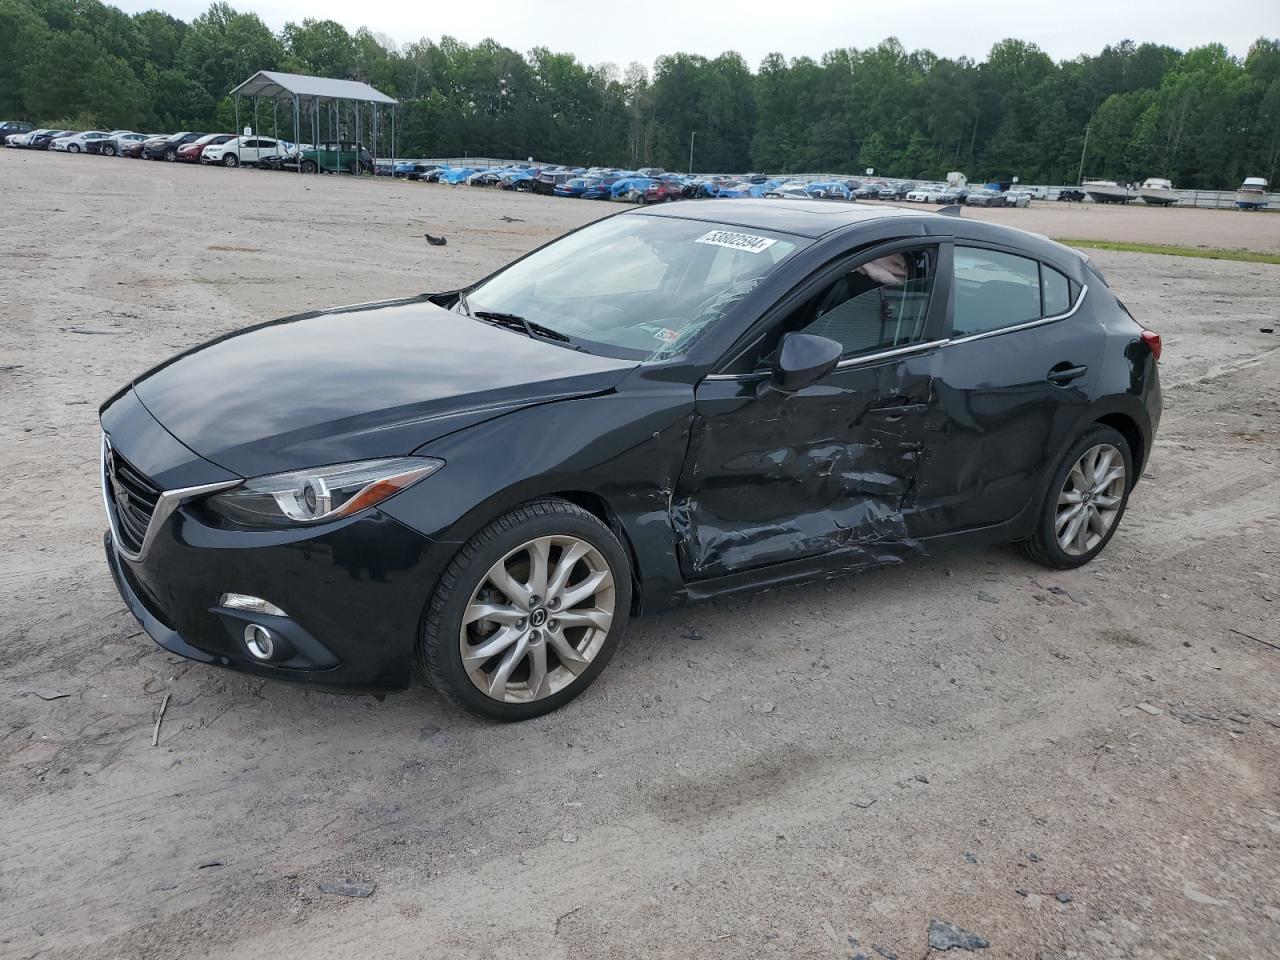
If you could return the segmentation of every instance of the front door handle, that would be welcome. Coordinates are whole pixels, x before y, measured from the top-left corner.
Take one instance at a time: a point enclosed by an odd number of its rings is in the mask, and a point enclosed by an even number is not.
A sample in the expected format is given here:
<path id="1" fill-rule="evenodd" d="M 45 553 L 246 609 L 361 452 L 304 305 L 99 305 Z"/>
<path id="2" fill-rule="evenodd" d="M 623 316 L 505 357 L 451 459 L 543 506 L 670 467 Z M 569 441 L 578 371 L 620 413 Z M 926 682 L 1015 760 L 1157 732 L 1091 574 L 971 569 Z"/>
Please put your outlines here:
<path id="1" fill-rule="evenodd" d="M 1088 369 L 1087 365 L 1071 365 L 1067 363 L 1061 363 L 1052 367 L 1047 376 L 1047 381 L 1059 386 L 1065 386 L 1086 374 Z"/>

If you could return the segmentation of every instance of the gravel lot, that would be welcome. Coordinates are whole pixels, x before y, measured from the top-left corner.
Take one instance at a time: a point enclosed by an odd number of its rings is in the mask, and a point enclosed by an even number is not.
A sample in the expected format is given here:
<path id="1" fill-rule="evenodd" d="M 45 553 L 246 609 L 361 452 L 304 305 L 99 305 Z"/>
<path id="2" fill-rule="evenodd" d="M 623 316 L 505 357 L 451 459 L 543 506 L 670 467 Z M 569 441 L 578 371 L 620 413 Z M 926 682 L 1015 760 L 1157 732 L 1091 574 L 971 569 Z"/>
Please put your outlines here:
<path id="1" fill-rule="evenodd" d="M 1157 448 L 1119 534 L 1101 559 L 1077 572 L 1051 574 L 1007 547 L 955 554 L 863 577 L 709 604 L 640 621 L 599 683 L 562 712 L 515 727 L 488 726 L 448 710 L 423 686 L 382 701 L 324 695 L 183 662 L 150 643 L 119 601 L 102 558 L 96 406 L 117 387 L 172 352 L 251 322 L 320 306 L 446 289 L 613 207 L 485 191 L 0 152 L 0 450 L 11 489 L 0 510 L 0 832 L 0 957 L 119 958 L 231 957 L 852 958 L 923 960 L 930 919 L 951 921 L 991 942 L 978 956 L 1008 958 L 1259 958 L 1280 953 L 1280 427 L 1280 334 L 1262 334 L 1280 311 L 1280 266 L 1119 254 L 1094 255 L 1133 311 L 1164 334 L 1166 413 Z M 1127 239 L 1280 249 L 1280 217 L 1204 211 L 1040 207 L 982 214 L 1056 235 Z M 368 900 L 323 894 L 317 883 L 336 878 L 377 883 Z M 151 746 L 157 708 L 169 694 L 158 747 Z M 447 247 L 427 246 L 423 232 L 448 235 Z"/>

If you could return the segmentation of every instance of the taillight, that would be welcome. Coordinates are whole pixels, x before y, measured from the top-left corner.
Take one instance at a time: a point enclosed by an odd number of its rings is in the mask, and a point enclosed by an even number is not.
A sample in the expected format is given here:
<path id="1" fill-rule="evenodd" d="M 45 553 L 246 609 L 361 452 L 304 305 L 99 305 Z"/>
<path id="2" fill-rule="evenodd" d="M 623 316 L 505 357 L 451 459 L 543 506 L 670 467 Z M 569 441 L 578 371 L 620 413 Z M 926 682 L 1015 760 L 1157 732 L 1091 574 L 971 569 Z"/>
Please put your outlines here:
<path id="1" fill-rule="evenodd" d="M 1144 329 L 1139 338 L 1149 347 L 1155 360 L 1159 361 L 1162 353 L 1162 342 L 1159 334 L 1149 329 Z"/>

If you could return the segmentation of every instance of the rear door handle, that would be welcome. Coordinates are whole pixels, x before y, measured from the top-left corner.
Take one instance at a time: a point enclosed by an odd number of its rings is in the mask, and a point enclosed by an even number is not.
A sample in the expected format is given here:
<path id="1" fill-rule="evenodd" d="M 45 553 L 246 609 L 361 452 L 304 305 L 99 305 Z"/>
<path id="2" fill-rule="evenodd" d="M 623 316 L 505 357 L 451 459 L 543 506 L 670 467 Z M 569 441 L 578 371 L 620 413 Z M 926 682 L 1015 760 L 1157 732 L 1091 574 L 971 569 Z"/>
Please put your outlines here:
<path id="1" fill-rule="evenodd" d="M 1064 386 L 1085 375 L 1088 369 L 1087 365 L 1068 365 L 1064 363 L 1051 368 L 1047 376 L 1049 382 L 1059 386 Z"/>

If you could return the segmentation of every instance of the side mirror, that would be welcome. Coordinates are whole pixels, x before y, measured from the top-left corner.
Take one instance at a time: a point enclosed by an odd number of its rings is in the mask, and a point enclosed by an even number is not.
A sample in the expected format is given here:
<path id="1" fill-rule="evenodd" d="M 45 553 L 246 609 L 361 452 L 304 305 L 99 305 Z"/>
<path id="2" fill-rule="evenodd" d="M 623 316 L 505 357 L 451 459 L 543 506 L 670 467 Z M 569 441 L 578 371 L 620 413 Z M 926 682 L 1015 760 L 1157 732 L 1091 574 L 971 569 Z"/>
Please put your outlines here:
<path id="1" fill-rule="evenodd" d="M 842 352 L 842 346 L 830 338 L 800 333 L 789 333 L 783 337 L 779 353 L 768 382 L 769 387 L 781 393 L 788 394 L 794 393 L 821 380 L 837 366 Z"/>

